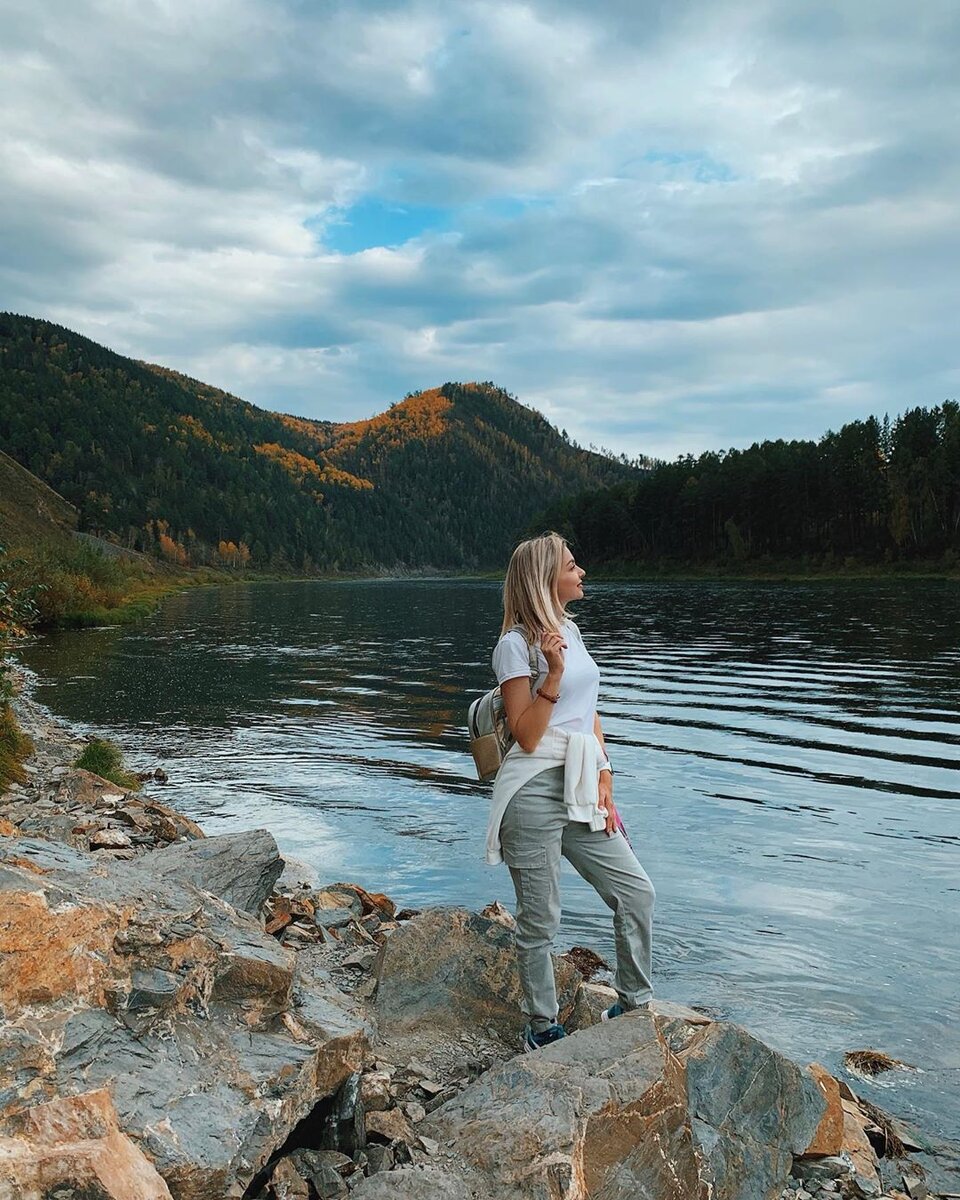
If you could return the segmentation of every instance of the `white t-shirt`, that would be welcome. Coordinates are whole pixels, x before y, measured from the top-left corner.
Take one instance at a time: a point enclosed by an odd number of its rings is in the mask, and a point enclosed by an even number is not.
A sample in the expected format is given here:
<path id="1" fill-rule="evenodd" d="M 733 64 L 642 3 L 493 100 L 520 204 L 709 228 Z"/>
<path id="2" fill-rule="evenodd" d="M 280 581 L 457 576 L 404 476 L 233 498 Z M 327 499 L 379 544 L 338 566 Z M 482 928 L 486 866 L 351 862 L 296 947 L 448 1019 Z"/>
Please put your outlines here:
<path id="1" fill-rule="evenodd" d="M 564 671 L 559 688 L 560 700 L 551 707 L 548 726 L 586 733 L 593 733 L 598 699 L 600 671 L 585 647 L 579 629 L 571 620 L 566 619 L 562 628 L 567 645 L 564 655 Z M 528 646 L 524 633 L 512 629 L 502 636 L 495 647 L 492 658 L 493 668 L 499 684 L 516 677 L 530 678 L 530 664 Z M 535 687 L 542 686 L 548 673 L 547 661 L 537 646 L 537 659 L 540 670 Z"/>

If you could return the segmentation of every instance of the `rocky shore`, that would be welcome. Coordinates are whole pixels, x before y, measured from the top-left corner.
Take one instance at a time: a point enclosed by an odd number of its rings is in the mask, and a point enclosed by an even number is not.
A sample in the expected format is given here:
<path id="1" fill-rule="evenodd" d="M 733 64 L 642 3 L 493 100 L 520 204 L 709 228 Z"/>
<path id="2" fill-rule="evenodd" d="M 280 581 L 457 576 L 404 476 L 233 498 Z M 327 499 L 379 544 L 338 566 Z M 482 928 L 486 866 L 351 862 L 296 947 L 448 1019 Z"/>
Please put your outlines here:
<path id="1" fill-rule="evenodd" d="M 23 690 L 17 701 L 18 718 L 37 746 L 22 783 L 0 798 L 0 1200 L 314 1200 L 351 1195 L 363 1200 L 744 1200 L 939 1195 L 936 1147 L 880 1114 L 821 1066 L 794 1064 L 743 1029 L 670 1002 L 599 1024 L 613 993 L 589 979 L 592 955 L 572 952 L 555 960 L 566 1025 L 573 1035 L 531 1056 L 516 1053 L 520 987 L 514 962 L 512 916 L 494 901 L 481 914 L 451 907 L 398 911 L 390 898 L 348 881 L 306 882 L 264 829 L 213 838 L 155 797 L 156 786 L 132 794 L 71 765 L 83 745 Z"/>

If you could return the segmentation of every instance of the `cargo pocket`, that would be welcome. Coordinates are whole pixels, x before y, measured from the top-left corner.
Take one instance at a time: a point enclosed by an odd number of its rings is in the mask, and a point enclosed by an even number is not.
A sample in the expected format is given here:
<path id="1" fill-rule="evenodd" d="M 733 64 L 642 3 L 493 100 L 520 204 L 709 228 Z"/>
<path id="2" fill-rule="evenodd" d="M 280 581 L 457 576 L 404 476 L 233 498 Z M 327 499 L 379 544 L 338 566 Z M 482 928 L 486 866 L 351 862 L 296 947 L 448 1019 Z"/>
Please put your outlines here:
<path id="1" fill-rule="evenodd" d="M 541 868 L 547 866 L 547 857 L 546 848 L 542 846 L 533 848 L 509 849 L 506 845 L 502 845 L 502 852 L 505 863 L 511 868 L 520 870 Z"/>

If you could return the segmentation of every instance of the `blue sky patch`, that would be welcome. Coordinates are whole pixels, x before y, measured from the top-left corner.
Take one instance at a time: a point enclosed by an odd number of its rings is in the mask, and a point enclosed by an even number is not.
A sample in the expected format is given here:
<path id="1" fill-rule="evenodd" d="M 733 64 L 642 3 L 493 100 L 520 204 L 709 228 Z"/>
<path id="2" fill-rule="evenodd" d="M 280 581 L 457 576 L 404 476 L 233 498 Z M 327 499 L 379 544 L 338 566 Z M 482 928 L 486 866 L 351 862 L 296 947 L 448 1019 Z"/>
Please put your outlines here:
<path id="1" fill-rule="evenodd" d="M 373 247 L 396 247 L 426 232 L 438 232 L 449 228 L 451 213 L 449 209 L 428 206 L 392 203 L 373 196 L 367 196 L 348 208 L 342 210 L 333 218 L 325 218 L 318 232 L 325 247 L 342 254 L 354 254 Z"/>

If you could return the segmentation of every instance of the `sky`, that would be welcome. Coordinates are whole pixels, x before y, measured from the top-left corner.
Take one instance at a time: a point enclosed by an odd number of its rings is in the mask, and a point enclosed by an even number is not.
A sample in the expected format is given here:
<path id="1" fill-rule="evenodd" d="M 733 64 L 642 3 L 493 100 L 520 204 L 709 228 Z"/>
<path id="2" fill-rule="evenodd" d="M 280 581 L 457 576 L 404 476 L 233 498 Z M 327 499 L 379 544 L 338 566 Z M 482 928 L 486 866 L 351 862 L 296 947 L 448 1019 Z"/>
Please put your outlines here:
<path id="1" fill-rule="evenodd" d="M 336 421 L 370 416 L 413 391 L 453 380 L 493 380 L 583 443 L 663 458 L 777 438 L 815 437 L 850 420 L 960 396 L 960 218 L 960 4 L 953 0 L 606 0 L 601 5 L 563 0 L 408 0 L 0 0 L 0 308 L 55 320 L 122 353 L 173 367 L 267 408 Z"/>

